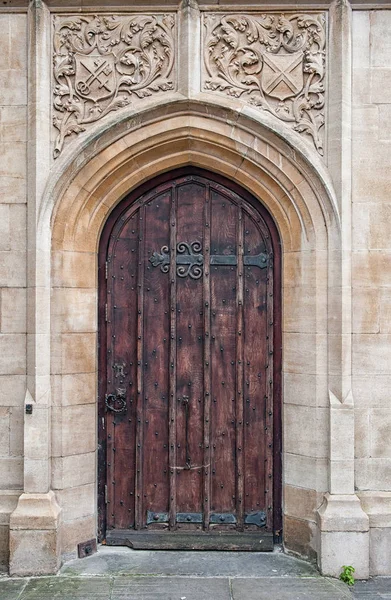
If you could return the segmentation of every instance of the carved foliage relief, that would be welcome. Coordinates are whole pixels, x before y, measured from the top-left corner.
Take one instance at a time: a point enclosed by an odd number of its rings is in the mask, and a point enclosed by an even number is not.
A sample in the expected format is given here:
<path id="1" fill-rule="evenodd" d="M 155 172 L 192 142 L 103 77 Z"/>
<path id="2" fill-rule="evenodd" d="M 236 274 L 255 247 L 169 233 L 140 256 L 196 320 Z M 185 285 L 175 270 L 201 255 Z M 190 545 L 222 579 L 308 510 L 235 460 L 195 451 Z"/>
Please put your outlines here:
<path id="1" fill-rule="evenodd" d="M 325 53 L 325 43 L 326 35 L 324 14 L 269 14 L 259 15 L 226 15 L 210 14 L 204 16 L 204 60 L 206 72 L 203 78 L 203 89 L 207 91 L 220 92 L 246 101 L 255 106 L 267 111 L 291 126 L 297 132 L 309 135 L 319 153 L 323 155 Z"/>
<path id="2" fill-rule="evenodd" d="M 66 137 L 85 131 L 88 125 L 97 121 L 109 113 L 131 104 L 136 100 L 168 91 L 174 89 L 175 35 L 175 14 L 156 14 L 152 15 L 130 14 L 126 15 L 88 15 L 56 16 L 54 23 L 54 125 L 58 132 L 55 143 L 54 154 L 55 159 L 62 151 Z"/>

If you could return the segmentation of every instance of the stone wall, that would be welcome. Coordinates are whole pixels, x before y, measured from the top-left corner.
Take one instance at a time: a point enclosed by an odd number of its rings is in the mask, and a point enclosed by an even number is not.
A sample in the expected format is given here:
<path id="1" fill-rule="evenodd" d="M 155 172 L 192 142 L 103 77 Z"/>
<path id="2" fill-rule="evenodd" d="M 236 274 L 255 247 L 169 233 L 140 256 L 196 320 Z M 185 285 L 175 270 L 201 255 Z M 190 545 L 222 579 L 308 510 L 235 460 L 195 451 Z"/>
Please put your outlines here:
<path id="1" fill-rule="evenodd" d="M 355 488 L 370 522 L 370 574 L 389 574 L 391 561 L 391 204 L 390 188 L 391 112 L 391 10 L 354 10 L 351 22 L 349 4 L 337 1 L 327 15 L 325 30 L 332 33 L 326 55 L 326 107 L 312 113 L 314 118 L 325 117 L 324 154 L 300 128 L 304 123 L 285 124 L 278 116 L 278 102 L 269 111 L 258 108 L 256 99 L 218 89 L 219 72 L 206 79 L 199 41 L 207 18 L 192 0 L 176 13 L 177 2 L 162 2 L 161 8 L 175 12 L 180 33 L 173 76 L 157 98 L 146 96 L 67 136 L 55 161 L 53 155 L 56 130 L 51 128 L 52 100 L 49 90 L 52 62 L 49 51 L 52 27 L 60 28 L 64 15 L 52 19 L 61 2 L 39 4 L 42 15 L 30 27 L 30 85 L 29 208 L 31 217 L 26 224 L 27 118 L 27 13 L 0 6 L 0 564 L 8 564 L 8 522 L 21 491 L 27 492 L 14 521 L 21 545 L 30 525 L 30 507 L 23 513 L 23 502 L 38 508 L 51 488 L 61 509 L 61 526 L 53 494 L 46 498 L 53 516 L 35 526 L 40 532 L 53 529 L 57 556 L 45 572 L 58 567 L 59 554 L 75 553 L 77 543 L 95 535 L 96 528 L 96 356 L 97 301 L 96 254 L 100 232 L 109 211 L 128 190 L 161 171 L 190 163 L 211 168 L 245 185 L 268 206 L 280 229 L 284 247 L 284 459 L 284 539 L 286 547 L 312 559 L 326 550 L 320 550 L 320 526 L 336 553 L 362 533 L 362 518 L 347 524 L 337 522 L 347 496 L 359 505 L 353 489 L 353 403 L 355 419 Z M 26 229 L 33 254 L 29 269 L 29 370 L 34 410 L 23 426 L 26 388 Z M 332 522 L 319 525 L 316 514 L 328 489 L 338 500 Z M 353 129 L 350 140 L 350 56 L 350 22 L 352 26 Z M 211 17 L 210 37 L 219 32 L 219 15 Z M 69 1 L 76 13 L 80 2 Z M 352 168 L 350 172 L 350 141 L 352 145 Z"/>
<path id="2" fill-rule="evenodd" d="M 8 562 L 8 529 L 9 515 L 15 507 L 20 492 L 23 486 L 23 409 L 26 385 L 26 203 L 27 75 L 27 19 L 25 14 L 0 14 L 0 297 L 1 308 L 0 325 L 0 537 L 0 565 Z"/>
<path id="3" fill-rule="evenodd" d="M 355 404 L 355 427 L 356 431 L 355 454 L 356 459 L 355 482 L 364 506 L 370 516 L 372 574 L 388 574 L 391 557 L 391 327 L 391 189 L 390 165 L 391 137 L 391 10 L 353 12 L 353 184 L 353 276 L 353 392 Z"/>

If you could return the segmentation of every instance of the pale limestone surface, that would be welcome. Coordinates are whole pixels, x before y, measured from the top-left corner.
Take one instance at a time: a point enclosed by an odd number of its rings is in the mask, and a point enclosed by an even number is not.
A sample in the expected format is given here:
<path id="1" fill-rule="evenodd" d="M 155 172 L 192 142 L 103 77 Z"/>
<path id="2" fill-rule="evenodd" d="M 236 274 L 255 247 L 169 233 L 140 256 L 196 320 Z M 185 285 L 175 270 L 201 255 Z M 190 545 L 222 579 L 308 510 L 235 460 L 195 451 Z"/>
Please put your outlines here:
<path id="1" fill-rule="evenodd" d="M 178 24 L 174 89 L 107 115 L 80 134 L 70 136 L 56 162 L 52 158 L 54 134 L 51 125 L 51 13 L 44 4 L 30 8 L 29 136 L 27 132 L 27 14 L 0 11 L 0 354 L 0 516 L 0 563 L 8 562 L 8 522 L 22 489 L 24 493 L 11 520 L 12 568 L 14 573 L 56 571 L 61 555 L 75 555 L 77 543 L 96 536 L 97 254 L 100 232 L 112 208 L 127 192 L 160 172 L 191 164 L 207 168 L 233 179 L 261 199 L 275 219 L 281 235 L 283 254 L 283 361 L 284 402 L 283 471 L 286 547 L 318 561 L 323 571 L 335 575 L 342 564 L 356 562 L 359 575 L 391 573 L 385 553 L 391 530 L 391 505 L 378 497 L 391 491 L 391 200 L 390 196 L 391 104 L 391 10 L 352 10 L 346 2 L 332 4 L 327 13 L 329 32 L 325 158 L 321 158 L 307 139 L 270 114 L 233 97 L 201 90 L 203 20 L 195 2 L 185 3 L 177 14 L 175 2 L 171 7 Z M 31 509 L 38 520 L 40 508 L 33 495 L 38 493 L 49 516 L 44 528 L 32 529 Z M 28 562 L 38 544 L 46 544 L 47 551 Z M 34 403 L 34 415 L 24 416 L 24 403 Z M 26 178 L 28 173 L 28 219 L 26 223 Z M 351 515 L 349 521 L 337 519 L 343 513 Z M 27 269 L 26 232 L 29 236 Z"/>
<path id="2" fill-rule="evenodd" d="M 0 565 L 8 562 L 9 515 L 14 509 L 23 484 L 23 406 L 26 382 L 26 215 L 26 151 L 27 129 L 26 125 L 27 111 L 26 105 L 27 75 L 27 19 L 25 14 L 0 14 L 0 224 L 0 437 L 1 441 L 0 460 Z"/>
<path id="3" fill-rule="evenodd" d="M 388 550 L 391 528 L 391 504 L 375 500 L 381 495 L 388 493 L 391 488 L 390 468 L 391 450 L 391 394 L 387 386 L 391 373 L 390 303 L 391 287 L 391 255 L 390 138 L 389 118 L 391 106 L 391 98 L 387 84 L 391 76 L 391 11 L 353 12 L 353 159 L 352 170 L 353 192 L 352 200 L 353 224 L 353 339 L 353 393 L 356 405 L 355 440 L 355 484 L 365 509 L 369 513 L 370 531 L 370 572 L 375 575 L 389 573 L 390 563 Z"/>

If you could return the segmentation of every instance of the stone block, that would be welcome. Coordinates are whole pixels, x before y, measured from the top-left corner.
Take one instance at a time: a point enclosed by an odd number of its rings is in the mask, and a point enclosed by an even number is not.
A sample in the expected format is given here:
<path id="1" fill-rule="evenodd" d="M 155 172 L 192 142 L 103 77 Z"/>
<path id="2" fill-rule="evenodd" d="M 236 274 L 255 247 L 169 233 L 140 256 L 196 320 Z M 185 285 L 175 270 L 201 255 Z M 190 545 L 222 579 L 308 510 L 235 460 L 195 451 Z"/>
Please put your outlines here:
<path id="1" fill-rule="evenodd" d="M 355 458 L 364 458 L 369 456 L 369 442 L 370 438 L 369 423 L 370 413 L 369 409 L 364 409 L 355 408 L 354 411 L 355 444 Z"/>
<path id="2" fill-rule="evenodd" d="M 374 374 L 390 374 L 391 370 L 391 335 L 387 334 L 353 334 L 352 339 L 352 370 L 353 374 L 359 374 L 363 373 Z"/>
<path id="3" fill-rule="evenodd" d="M 22 179 L 26 179 L 26 143 L 20 142 L 0 142 L 0 177 L 9 177 Z"/>
<path id="4" fill-rule="evenodd" d="M 359 67 L 353 69 L 352 86 L 352 97 L 353 105 L 363 105 L 371 103 L 371 90 L 370 86 L 371 70 L 370 68 L 357 68 Z"/>
<path id="5" fill-rule="evenodd" d="M 0 376 L 0 406 L 21 406 L 24 402 L 26 386 L 26 375 L 12 375 L 10 376 Z"/>
<path id="6" fill-rule="evenodd" d="M 49 468 L 50 464 L 47 458 L 43 459 L 30 458 L 25 455 L 24 462 L 24 492 L 31 494 L 39 494 L 42 490 L 49 489 L 50 485 L 50 477 Z"/>
<path id="7" fill-rule="evenodd" d="M 18 499 L 22 491 L 12 490 L 2 490 L 0 493 L 0 525 L 9 525 L 10 515 L 15 509 L 17 505 Z"/>
<path id="8" fill-rule="evenodd" d="M 352 381 L 355 406 L 362 408 L 367 408 L 371 406 L 376 407 L 391 406 L 391 375 L 368 374 L 354 374 Z"/>
<path id="9" fill-rule="evenodd" d="M 4 70 L 10 68 L 10 57 L 11 53 L 10 34 L 10 15 L 6 14 L 0 14 L 0 26 L 2 33 L 0 43 L 0 70 Z"/>
<path id="10" fill-rule="evenodd" d="M 332 396 L 330 409 L 329 413 L 330 417 L 330 460 L 350 460 L 354 458 L 354 413 L 353 406 L 334 402 Z"/>
<path id="11" fill-rule="evenodd" d="M 312 286 L 299 286 L 285 288 L 283 293 L 284 299 L 283 331 L 293 333 L 311 333 L 324 331 L 325 327 L 325 322 L 327 315 L 327 311 L 321 311 L 317 312 L 317 306 L 316 289 Z"/>
<path id="12" fill-rule="evenodd" d="M 10 246 L 12 251 L 26 251 L 27 247 L 27 212 L 26 205 L 22 204 L 14 203 L 9 205 L 10 219 Z"/>
<path id="13" fill-rule="evenodd" d="M 329 467 L 329 491 L 333 494 L 352 494 L 354 490 L 354 458 L 350 459 L 330 460 Z"/>
<path id="14" fill-rule="evenodd" d="M 27 142 L 27 114 L 26 107 L 22 105 L 23 106 L 0 106 L 0 142 Z"/>
<path id="15" fill-rule="evenodd" d="M 391 408 L 383 408 L 375 408 L 371 409 L 370 418 L 370 456 L 373 458 L 391 458 Z"/>
<path id="16" fill-rule="evenodd" d="M 0 334 L 0 375 L 12 375 L 10 374 L 20 375 L 26 373 L 26 335 L 20 334 Z"/>
<path id="17" fill-rule="evenodd" d="M 369 234 L 371 211 L 372 206 L 378 207 L 378 203 L 372 203 L 368 202 L 353 202 L 352 207 L 352 249 L 355 251 L 367 251 L 369 246 Z"/>
<path id="18" fill-rule="evenodd" d="M 78 544 L 85 541 L 96 537 L 96 532 L 97 528 L 96 523 L 96 516 L 94 515 L 71 521 L 63 522 L 61 529 L 61 550 L 63 554 L 72 552 L 76 554 Z"/>
<path id="19" fill-rule="evenodd" d="M 60 552 L 59 541 L 57 531 L 53 530 L 30 530 L 26 528 L 25 530 L 10 530 L 10 574 L 14 576 L 45 575 L 56 574 L 60 566 Z"/>
<path id="20" fill-rule="evenodd" d="M 50 409 L 46 406 L 35 404 L 33 410 L 32 414 L 26 414 L 24 417 L 24 443 L 27 456 L 31 459 L 40 460 L 48 460 L 48 446 L 47 441 L 50 429 Z"/>
<path id="21" fill-rule="evenodd" d="M 0 204 L 0 251 L 8 251 L 11 249 L 10 238 L 10 224 L 9 205 L 5 204 Z"/>
<path id="22" fill-rule="evenodd" d="M 7 200 L 7 203 L 26 203 L 26 180 L 12 177 L 6 177 L 4 176 L 0 178 L 0 197 Z"/>
<path id="23" fill-rule="evenodd" d="M 388 104 L 384 104 L 378 105 L 378 116 L 379 120 L 378 131 L 379 140 L 384 141 L 391 141 L 391 98 Z"/>
<path id="24" fill-rule="evenodd" d="M 26 253 L 24 252 L 8 251 L 0 252 L 0 287 L 26 287 Z M 1 176 L 0 181 L 1 183 Z"/>
<path id="25" fill-rule="evenodd" d="M 341 571 L 342 565 L 354 565 L 356 579 L 367 579 L 369 575 L 369 518 L 362 509 L 359 498 L 355 494 L 343 495 L 332 495 L 328 493 L 324 496 L 324 501 L 318 512 L 318 524 L 320 531 L 320 551 L 318 557 L 321 574 L 338 577 Z"/>
<path id="26" fill-rule="evenodd" d="M 283 373 L 284 389 L 284 405 L 289 404 L 305 406 L 329 407 L 327 376 L 322 375 L 309 375 L 298 373 Z"/>
<path id="27" fill-rule="evenodd" d="M 373 250 L 382 250 L 391 251 L 391 202 L 385 202 L 380 205 L 370 205 L 370 213 L 368 249 Z"/>
<path id="28" fill-rule="evenodd" d="M 60 408 L 55 406 L 52 410 L 52 452 L 54 457 L 69 456 L 94 452 L 96 448 L 96 408 L 95 404 L 88 404 L 84 405 L 68 406 Z"/>
<path id="29" fill-rule="evenodd" d="M 96 400 L 96 373 L 85 373 L 81 374 L 57 375 L 52 376 L 52 401 L 54 406 L 64 406 L 88 404 L 95 404 Z"/>
<path id="30" fill-rule="evenodd" d="M 381 68 L 371 69 L 370 74 L 370 97 L 371 103 L 378 104 L 388 104 L 390 101 L 389 90 L 391 83 L 391 68 L 389 68 L 389 56 L 388 59 L 388 68 Z"/>
<path id="31" fill-rule="evenodd" d="M 96 510 L 96 495 L 95 484 L 89 484 L 81 486 L 69 488 L 62 490 L 58 490 L 56 493 L 57 500 L 62 509 L 62 514 L 63 522 L 75 520 L 94 515 Z"/>
<path id="32" fill-rule="evenodd" d="M 364 458 L 364 459 L 355 459 L 355 483 L 357 490 L 387 491 L 391 490 L 391 458 Z"/>
<path id="33" fill-rule="evenodd" d="M 4 524 L 0 524 L 0 573 L 8 569 L 9 555 L 9 526 Z"/>
<path id="34" fill-rule="evenodd" d="M 319 565 L 322 575 L 334 577 L 338 578 L 340 574 L 343 565 L 354 565 L 355 571 L 354 575 L 356 579 L 368 579 L 369 575 L 369 532 L 343 532 L 321 532 L 320 537 L 320 545 L 321 549 Z"/>
<path id="35" fill-rule="evenodd" d="M 372 141 L 366 140 L 365 144 L 359 139 L 354 138 L 352 144 L 352 170 L 353 174 L 352 181 L 352 192 L 353 202 L 389 202 L 388 187 L 387 166 L 389 162 L 389 148 L 387 142 L 381 142 L 377 140 Z"/>
<path id="36" fill-rule="evenodd" d="M 322 503 L 324 494 L 315 490 L 301 488 L 289 485 L 285 485 L 283 490 L 284 504 L 284 515 L 307 521 L 316 521 L 316 512 Z"/>
<path id="37" fill-rule="evenodd" d="M 385 528 L 370 528 L 370 541 L 369 545 L 370 561 L 369 567 L 370 571 L 370 576 L 390 576 L 391 572 L 391 527 Z"/>
<path id="38" fill-rule="evenodd" d="M 284 337 L 285 344 L 284 353 L 284 370 L 290 373 L 317 374 L 316 353 L 314 350 L 316 348 L 317 338 L 316 334 L 312 333 L 286 333 Z"/>
<path id="39" fill-rule="evenodd" d="M 0 490 L 4 490 L 21 489 L 23 486 L 23 459 L 20 457 L 2 457 L 0 460 Z"/>
<path id="40" fill-rule="evenodd" d="M 97 331 L 97 319 L 96 308 L 97 304 L 96 289 L 80 288 L 54 288 L 52 292 L 52 331 L 61 332 L 93 332 Z"/>
<path id="41" fill-rule="evenodd" d="M 379 138 L 380 130 L 379 115 L 380 107 L 377 105 L 359 105 L 357 106 L 353 106 L 352 111 L 352 136 L 356 144 L 357 140 L 373 142 Z"/>
<path id="42" fill-rule="evenodd" d="M 284 440 L 285 452 L 307 456 L 324 457 L 328 456 L 328 441 L 329 425 L 328 420 L 329 410 L 326 408 L 308 407 L 297 405 L 290 405 L 288 404 L 284 406 Z M 306 429 L 304 430 L 302 424 L 306 422 Z"/>
<path id="43" fill-rule="evenodd" d="M 307 252 L 284 252 L 284 277 L 283 286 L 285 291 L 289 287 L 304 286 L 315 287 L 316 281 L 317 264 L 320 262 L 326 267 L 327 259 L 326 253 L 320 252 L 309 251 Z"/>
<path id="44" fill-rule="evenodd" d="M 94 482 L 96 478 L 96 453 L 92 452 L 87 454 L 80 454 L 69 456 L 52 458 L 52 486 L 54 490 L 81 486 Z"/>
<path id="45" fill-rule="evenodd" d="M 284 468 L 284 480 L 285 484 L 303 488 L 314 489 L 318 491 L 326 491 L 328 488 L 328 460 L 323 458 L 307 457 L 294 454 L 285 453 L 283 458 Z"/>
<path id="46" fill-rule="evenodd" d="M 380 290 L 373 288 L 353 288 L 352 301 L 352 308 L 353 312 L 352 317 L 352 325 L 354 333 L 378 333 L 380 330 Z"/>
<path id="47" fill-rule="evenodd" d="M 1 439 L 0 448 L 0 456 L 9 456 L 10 452 L 10 416 L 8 407 L 0 407 L 0 441 Z"/>
<path id="48" fill-rule="evenodd" d="M 352 11 L 352 63 L 353 69 L 358 68 L 368 68 L 370 64 L 370 15 L 369 11 Z"/>
<path id="49" fill-rule="evenodd" d="M 12 14 L 10 17 L 10 43 L 11 47 L 10 58 L 10 68 L 25 73 L 27 70 L 27 15 L 23 14 Z"/>
<path id="50" fill-rule="evenodd" d="M 380 333 L 388 334 L 391 333 L 391 288 L 383 288 L 380 292 Z"/>
<path id="51" fill-rule="evenodd" d="M 52 346 L 51 369 L 53 374 L 58 374 L 91 373 L 96 371 L 96 335 L 92 333 L 73 333 L 65 334 L 52 335 Z"/>
<path id="52" fill-rule="evenodd" d="M 370 45 L 371 51 L 370 56 L 371 67 L 390 67 L 391 45 L 391 11 L 387 10 L 375 10 L 370 12 Z"/>
<path id="53" fill-rule="evenodd" d="M 27 99 L 27 79 L 25 75 L 16 70 L 8 69 L 6 70 L 0 70 L 0 105 L 8 105 L 12 106 L 19 105 L 26 105 Z"/>
<path id="54" fill-rule="evenodd" d="M 370 528 L 391 528 L 391 492 L 375 491 L 363 491 L 356 494 L 359 496 L 363 510 L 366 512 L 369 518 L 369 522 Z"/>
<path id="55" fill-rule="evenodd" d="M 1 319 L 0 321 L 2 333 L 26 333 L 26 289 L 22 288 L 2 288 L 1 293 Z"/>
<path id="56" fill-rule="evenodd" d="M 307 559 L 314 561 L 317 557 L 316 546 L 317 528 L 315 522 L 284 516 L 283 526 L 284 546 L 287 550 L 294 552 Z"/>
<path id="57" fill-rule="evenodd" d="M 96 288 L 97 257 L 95 253 L 83 252 L 65 252 L 55 251 L 52 256 L 52 283 L 54 287 Z"/>

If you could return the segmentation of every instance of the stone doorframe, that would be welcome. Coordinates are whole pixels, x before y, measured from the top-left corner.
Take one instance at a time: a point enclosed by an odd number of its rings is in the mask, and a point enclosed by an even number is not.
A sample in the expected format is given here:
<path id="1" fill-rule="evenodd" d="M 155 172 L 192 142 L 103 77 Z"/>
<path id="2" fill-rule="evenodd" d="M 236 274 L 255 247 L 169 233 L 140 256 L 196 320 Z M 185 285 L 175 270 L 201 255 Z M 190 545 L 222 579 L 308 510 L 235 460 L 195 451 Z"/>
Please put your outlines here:
<path id="1" fill-rule="evenodd" d="M 63 555 L 75 553 L 76 545 L 96 535 L 97 363 L 97 255 L 100 233 L 111 210 L 130 191 L 157 174 L 190 164 L 219 173 L 244 187 L 263 203 L 275 220 L 282 241 L 283 267 L 283 362 L 284 396 L 283 476 L 284 548 L 317 560 L 323 573 L 337 575 L 342 564 L 355 564 L 357 577 L 368 577 L 368 520 L 354 491 L 354 421 L 351 389 L 350 204 L 349 169 L 349 81 L 350 57 L 341 53 L 349 33 L 350 8 L 338 2 L 329 10 L 335 43 L 329 69 L 336 83 L 335 99 L 330 106 L 329 147 L 334 151 L 328 166 L 295 135 L 270 117 L 236 101 L 196 93 L 187 62 L 197 43 L 197 32 L 189 36 L 188 52 L 182 59 L 182 88 L 158 104 L 148 100 L 138 113 L 130 109 L 93 128 L 80 144 L 50 165 L 50 86 L 42 85 L 50 72 L 50 13 L 40 1 L 30 6 L 30 95 L 28 235 L 29 260 L 28 331 L 28 385 L 25 402 L 33 405 L 33 413 L 25 416 L 24 491 L 10 520 L 10 569 L 12 574 L 55 573 Z M 182 27 L 193 31 L 195 8 L 186 2 L 181 14 Z"/>

